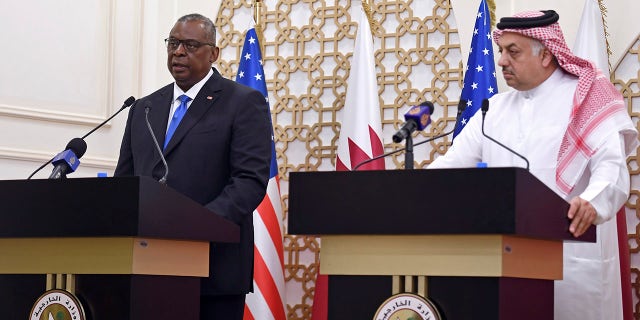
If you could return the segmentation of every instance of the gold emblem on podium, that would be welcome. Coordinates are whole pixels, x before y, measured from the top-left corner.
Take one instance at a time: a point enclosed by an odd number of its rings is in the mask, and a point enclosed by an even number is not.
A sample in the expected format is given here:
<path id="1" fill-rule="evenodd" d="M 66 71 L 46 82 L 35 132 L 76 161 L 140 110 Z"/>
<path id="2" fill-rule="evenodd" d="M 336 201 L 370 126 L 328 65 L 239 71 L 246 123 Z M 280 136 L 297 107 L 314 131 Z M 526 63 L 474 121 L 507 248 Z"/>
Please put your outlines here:
<path id="1" fill-rule="evenodd" d="M 44 292 L 35 302 L 31 310 L 29 318 L 31 320 L 85 320 L 85 314 L 81 304 L 75 295 L 65 290 L 54 289 Z"/>
<path id="2" fill-rule="evenodd" d="M 433 303 L 421 296 L 410 293 L 401 293 L 392 296 L 385 301 L 378 309 L 373 319 L 376 320 L 441 320 L 441 317 L 437 309 Z"/>

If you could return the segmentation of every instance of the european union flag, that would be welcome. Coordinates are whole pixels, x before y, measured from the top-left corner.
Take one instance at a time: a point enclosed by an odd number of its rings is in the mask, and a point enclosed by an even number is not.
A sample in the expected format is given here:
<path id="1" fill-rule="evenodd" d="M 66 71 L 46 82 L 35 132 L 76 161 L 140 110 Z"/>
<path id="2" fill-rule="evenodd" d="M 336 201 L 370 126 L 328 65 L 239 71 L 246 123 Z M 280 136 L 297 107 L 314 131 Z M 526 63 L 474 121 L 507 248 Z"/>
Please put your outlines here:
<path id="1" fill-rule="evenodd" d="M 490 97 L 497 93 L 497 85 L 492 42 L 490 15 L 486 1 L 482 0 L 480 4 L 477 16 L 467 63 L 465 73 L 462 93 L 460 99 L 467 101 L 467 107 L 461 116 L 454 132 L 454 137 L 461 131 L 471 118 L 481 106 L 482 100 Z"/>

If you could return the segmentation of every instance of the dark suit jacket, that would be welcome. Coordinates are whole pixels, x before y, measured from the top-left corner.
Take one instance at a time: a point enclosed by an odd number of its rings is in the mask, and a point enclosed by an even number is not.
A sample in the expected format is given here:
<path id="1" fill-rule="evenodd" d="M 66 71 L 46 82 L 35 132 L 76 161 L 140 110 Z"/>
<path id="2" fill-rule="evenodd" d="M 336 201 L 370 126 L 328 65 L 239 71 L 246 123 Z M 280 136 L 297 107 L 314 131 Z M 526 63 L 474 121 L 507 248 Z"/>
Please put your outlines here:
<path id="1" fill-rule="evenodd" d="M 214 69 L 214 74 L 205 84 L 193 101 L 164 152 L 169 169 L 167 185 L 184 194 L 212 211 L 240 225 L 241 229 L 241 239 L 239 244 L 212 243 L 210 257 L 210 277 L 202 280 L 202 293 L 206 295 L 247 293 L 252 290 L 253 256 L 253 227 L 252 212 L 264 197 L 268 180 L 271 151 L 271 123 L 268 107 L 264 97 L 258 91 L 224 78 Z M 151 176 L 157 180 L 163 176 L 165 170 L 145 122 L 145 103 L 150 102 L 149 120 L 155 136 L 162 147 L 164 139 L 173 95 L 173 83 L 143 98 L 130 110 L 124 134 L 115 176 L 135 175 L 140 176 Z"/>

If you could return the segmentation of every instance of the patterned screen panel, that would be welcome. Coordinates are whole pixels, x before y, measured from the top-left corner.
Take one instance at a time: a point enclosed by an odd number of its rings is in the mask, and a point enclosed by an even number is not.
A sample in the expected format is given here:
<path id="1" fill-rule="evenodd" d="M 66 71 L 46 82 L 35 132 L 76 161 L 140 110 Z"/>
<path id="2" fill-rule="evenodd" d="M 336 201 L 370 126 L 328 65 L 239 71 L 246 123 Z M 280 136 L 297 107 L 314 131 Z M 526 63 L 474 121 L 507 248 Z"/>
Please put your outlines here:
<path id="1" fill-rule="evenodd" d="M 260 16 L 264 35 L 262 41 L 264 65 L 273 119 L 278 164 L 286 219 L 288 188 L 288 173 L 298 171 L 325 171 L 334 170 L 341 115 L 357 29 L 356 14 L 361 7 L 360 1 L 275 1 L 264 1 Z M 436 107 L 431 126 L 415 138 L 416 142 L 451 130 L 462 85 L 462 59 L 458 35 L 451 5 L 448 1 L 373 1 L 372 8 L 375 24 L 373 28 L 376 66 L 385 149 L 389 152 L 405 145 L 392 143 L 391 136 L 404 122 L 402 115 L 412 106 L 426 100 L 433 101 Z M 287 235 L 285 239 L 285 275 L 287 283 L 287 319 L 310 319 L 320 244 L 317 238 Z M 226 76 L 233 79 L 237 71 L 244 33 L 251 24 L 253 1 L 229 1 L 223 1 L 216 21 L 222 55 L 217 67 Z M 415 168 L 422 168 L 432 161 L 434 157 L 445 152 L 450 142 L 450 137 L 436 140 L 415 149 Z M 400 153 L 387 159 L 387 168 L 403 168 L 404 156 Z"/>
<path id="2" fill-rule="evenodd" d="M 262 41 L 264 65 L 273 121 L 278 165 L 286 223 L 289 173 L 299 171 L 334 171 L 341 115 L 357 29 L 356 10 L 360 10 L 360 1 L 264 0 L 259 14 L 263 35 Z M 396 1 L 376 0 L 371 5 L 375 22 L 373 29 L 377 77 L 385 151 L 396 150 L 404 145 L 392 143 L 391 136 L 403 123 L 403 115 L 409 107 L 425 100 L 433 101 L 436 107 L 432 125 L 415 137 L 415 142 L 450 131 L 454 125 L 456 108 L 463 80 L 463 64 L 457 28 L 451 4 L 445 0 Z M 287 289 L 287 319 L 310 319 L 320 246 L 320 239 L 286 234 L 285 239 L 285 277 Z M 224 0 L 216 20 L 222 54 L 217 66 L 224 76 L 233 79 L 237 71 L 245 32 L 252 24 L 253 0 Z M 629 112 L 637 123 L 640 108 L 639 69 L 640 61 L 638 55 L 640 40 L 637 40 L 613 74 L 616 86 L 622 91 L 629 105 Z M 451 142 L 451 138 L 442 138 L 415 148 L 415 168 L 424 168 L 436 157 L 446 151 Z M 637 227 L 640 215 L 637 203 L 640 185 L 638 160 L 636 156 L 629 159 L 633 185 L 632 195 L 627 210 L 634 219 L 629 224 Z M 633 265 L 639 265 L 640 237 L 638 227 L 629 229 Z M 404 167 L 403 152 L 386 159 L 387 169 Z M 640 292 L 640 271 L 633 268 L 635 302 Z"/>

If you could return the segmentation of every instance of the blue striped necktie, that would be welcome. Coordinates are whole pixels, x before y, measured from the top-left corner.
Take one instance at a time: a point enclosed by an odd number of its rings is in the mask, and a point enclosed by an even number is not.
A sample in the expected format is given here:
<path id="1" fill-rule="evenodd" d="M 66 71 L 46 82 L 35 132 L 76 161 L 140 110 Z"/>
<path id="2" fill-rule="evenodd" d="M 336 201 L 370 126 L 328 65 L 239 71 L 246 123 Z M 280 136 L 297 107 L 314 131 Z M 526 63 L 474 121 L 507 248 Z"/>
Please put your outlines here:
<path id="1" fill-rule="evenodd" d="M 182 102 L 175 111 L 169 125 L 164 142 L 163 150 L 164 148 L 165 150 L 175 131 L 187 110 L 187 102 L 191 100 L 191 98 L 185 95 L 182 95 L 177 98 Z"/>

